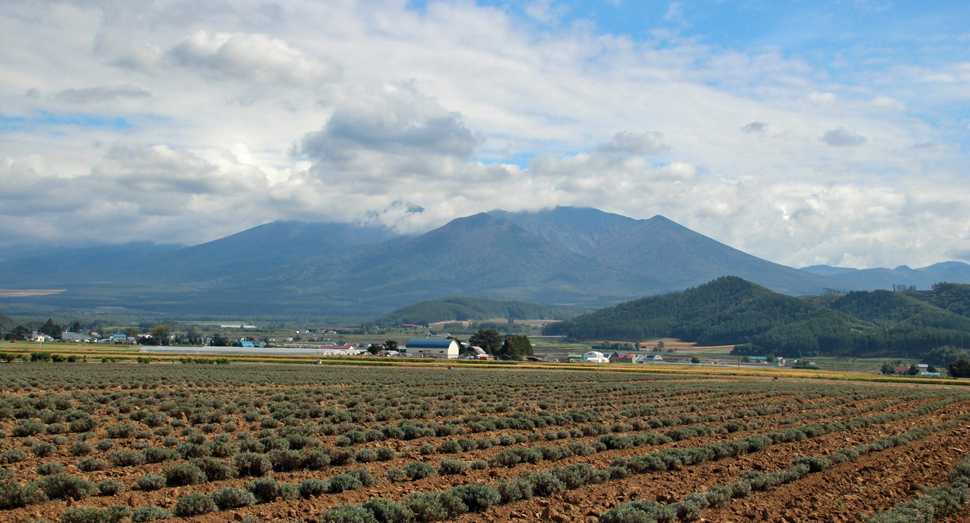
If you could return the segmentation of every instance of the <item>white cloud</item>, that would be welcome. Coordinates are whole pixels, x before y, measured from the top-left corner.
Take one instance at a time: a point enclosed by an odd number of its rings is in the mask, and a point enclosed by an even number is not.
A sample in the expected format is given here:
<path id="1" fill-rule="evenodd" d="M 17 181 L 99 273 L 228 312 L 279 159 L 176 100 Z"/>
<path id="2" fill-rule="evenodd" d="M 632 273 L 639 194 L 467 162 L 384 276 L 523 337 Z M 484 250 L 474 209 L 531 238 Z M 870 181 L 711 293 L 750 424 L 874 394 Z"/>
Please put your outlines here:
<path id="1" fill-rule="evenodd" d="M 866 144 L 868 140 L 866 137 L 859 135 L 842 127 L 837 129 L 828 131 L 818 140 L 828 145 L 835 147 L 853 147 Z"/>
<path id="2" fill-rule="evenodd" d="M 137 86 L 131 85 L 126 85 L 117 87 L 101 86 L 77 89 L 67 89 L 60 92 L 55 96 L 56 99 L 75 104 L 103 103 L 127 99 L 137 99 L 146 98 L 151 96 L 150 92 Z"/>
<path id="3" fill-rule="evenodd" d="M 6 3 L 0 22 L 0 118 L 0 242 L 154 239 L 184 243 L 208 240 L 272 219 L 375 220 L 410 232 L 426 230 L 461 215 L 498 208 L 518 210 L 560 205 L 589 205 L 639 218 L 661 214 L 739 248 L 784 263 L 926 264 L 969 249 L 966 139 L 967 117 L 951 108 L 966 107 L 970 70 L 963 61 L 927 60 L 915 65 L 890 57 L 887 65 L 872 69 L 845 52 L 833 73 L 783 46 L 739 50 L 706 35 L 685 36 L 684 3 L 667 4 L 643 35 L 667 26 L 662 42 L 600 32 L 591 24 L 564 24 L 575 4 L 536 1 L 520 19 L 509 9 L 466 2 L 429 2 L 420 10 L 408 9 L 405 2 L 284 0 L 275 4 L 108 2 Z"/>
<path id="4" fill-rule="evenodd" d="M 293 82 L 306 84 L 321 79 L 336 79 L 340 74 L 340 69 L 334 65 L 309 57 L 283 40 L 260 34 L 236 33 L 220 33 L 210 34 L 205 31 L 199 31 L 175 45 L 168 53 L 180 65 L 199 69 L 219 77 L 240 77 L 254 79 L 265 82 Z"/>
<path id="5" fill-rule="evenodd" d="M 742 127 L 742 130 L 747 133 L 754 133 L 759 134 L 764 133 L 766 128 L 768 124 L 763 122 L 754 121 L 746 124 Z"/>
<path id="6" fill-rule="evenodd" d="M 838 98 L 836 94 L 831 92 L 822 92 L 814 91 L 807 97 L 812 101 L 818 103 L 829 103 L 834 101 Z"/>
<path id="7" fill-rule="evenodd" d="M 879 107 L 888 108 L 902 111 L 906 109 L 906 105 L 902 102 L 893 98 L 884 96 L 880 96 L 872 100 L 872 105 Z"/>

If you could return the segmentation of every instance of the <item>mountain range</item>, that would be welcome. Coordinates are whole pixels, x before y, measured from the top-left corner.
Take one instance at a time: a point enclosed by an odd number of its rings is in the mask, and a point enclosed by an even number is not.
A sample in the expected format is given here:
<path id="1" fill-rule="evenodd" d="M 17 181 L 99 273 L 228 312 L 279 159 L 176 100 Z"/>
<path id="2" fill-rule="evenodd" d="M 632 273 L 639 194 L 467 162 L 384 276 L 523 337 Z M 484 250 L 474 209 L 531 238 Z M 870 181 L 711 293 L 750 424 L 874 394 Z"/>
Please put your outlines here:
<path id="1" fill-rule="evenodd" d="M 0 251 L 0 289 L 66 289 L 56 295 L 2 298 L 0 310 L 52 307 L 93 311 L 105 307 L 191 317 L 276 317 L 288 315 L 370 317 L 416 302 L 465 293 L 546 304 L 604 307 L 635 298 L 683 290 L 729 274 L 788 295 L 817 295 L 825 289 L 866 290 L 904 284 L 925 288 L 936 281 L 970 282 L 970 265 L 952 261 L 921 269 L 908 268 L 855 270 L 816 266 L 800 270 L 763 260 L 713 240 L 661 216 L 638 220 L 589 208 L 559 207 L 543 211 L 512 213 L 499 210 L 456 219 L 441 227 L 418 236 L 404 237 L 384 228 L 331 223 L 272 222 L 214 241 L 190 247 L 145 243 L 83 248 L 19 248 Z"/>

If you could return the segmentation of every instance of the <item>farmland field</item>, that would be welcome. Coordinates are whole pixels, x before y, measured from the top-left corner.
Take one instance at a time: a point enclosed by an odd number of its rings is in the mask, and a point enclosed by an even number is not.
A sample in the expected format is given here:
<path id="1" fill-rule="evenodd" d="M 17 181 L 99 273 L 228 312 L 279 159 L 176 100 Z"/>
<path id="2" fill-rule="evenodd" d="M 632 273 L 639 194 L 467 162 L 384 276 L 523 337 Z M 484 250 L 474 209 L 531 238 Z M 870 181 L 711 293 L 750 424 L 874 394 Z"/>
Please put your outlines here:
<path id="1" fill-rule="evenodd" d="M 257 365 L 11 363 L 0 366 L 0 521 L 147 521 L 184 518 L 191 521 L 419 522 L 424 521 L 602 521 L 610 523 L 668 521 L 918 521 L 913 514 L 933 506 L 936 521 L 963 521 L 970 464 L 964 459 L 970 449 L 970 393 L 954 387 L 840 383 L 800 380 L 573 370 Z"/>

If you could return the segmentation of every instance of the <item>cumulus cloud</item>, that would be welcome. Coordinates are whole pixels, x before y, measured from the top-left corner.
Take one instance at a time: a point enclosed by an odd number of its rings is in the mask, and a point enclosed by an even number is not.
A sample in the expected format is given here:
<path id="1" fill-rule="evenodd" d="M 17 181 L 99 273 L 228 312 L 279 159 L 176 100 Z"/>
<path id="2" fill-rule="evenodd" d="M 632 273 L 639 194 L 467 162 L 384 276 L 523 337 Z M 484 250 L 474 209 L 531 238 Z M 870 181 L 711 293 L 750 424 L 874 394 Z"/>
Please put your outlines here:
<path id="1" fill-rule="evenodd" d="M 819 141 L 833 147 L 853 147 L 866 144 L 868 140 L 866 137 L 859 135 L 843 127 L 839 127 L 838 129 L 827 131 L 823 136 L 819 138 Z"/>
<path id="2" fill-rule="evenodd" d="M 262 34 L 238 33 L 220 33 L 210 34 L 205 31 L 199 31 L 180 42 L 168 52 L 178 65 L 199 69 L 216 76 L 250 78 L 265 82 L 285 82 L 308 83 L 320 79 L 336 79 L 340 74 L 339 67 L 308 56 L 285 41 Z"/>
<path id="3" fill-rule="evenodd" d="M 300 142 L 298 153 L 319 161 L 314 171 L 330 178 L 343 171 L 352 176 L 390 179 L 395 176 L 439 176 L 453 173 L 458 162 L 469 160 L 483 139 L 467 128 L 461 114 L 448 111 L 407 84 L 373 94 L 346 106 L 338 108 L 321 131 L 308 134 Z"/>
<path id="4" fill-rule="evenodd" d="M 126 99 L 139 99 L 151 97 L 150 92 L 134 85 L 125 85 L 116 87 L 102 86 L 92 87 L 77 89 L 67 89 L 58 93 L 55 97 L 59 100 L 74 104 L 103 103 Z"/>
<path id="5" fill-rule="evenodd" d="M 663 141 L 663 137 L 662 133 L 650 132 L 643 133 L 621 132 L 615 134 L 611 141 L 600 145 L 595 150 L 606 153 L 621 153 L 641 155 L 653 155 L 666 152 L 670 149 Z"/>
<path id="6" fill-rule="evenodd" d="M 879 96 L 872 100 L 872 104 L 877 107 L 899 110 L 905 110 L 906 106 L 903 102 L 886 96 Z"/>
<path id="7" fill-rule="evenodd" d="M 970 204 L 958 188 L 968 186 L 967 123 L 951 108 L 965 106 L 970 70 L 964 62 L 923 47 L 919 65 L 907 63 L 904 54 L 874 49 L 865 63 L 846 52 L 833 57 L 808 56 L 783 43 L 771 48 L 741 49 L 712 35 L 688 34 L 683 16 L 691 4 L 667 2 L 647 16 L 640 34 L 618 34 L 602 28 L 566 3 L 541 0 L 517 5 L 432 1 L 415 10 L 410 2 L 312 2 L 285 0 L 272 4 L 129 2 L 8 3 L 0 59 L 7 90 L 0 94 L 0 242 L 152 239 L 185 243 L 208 240 L 274 219 L 375 221 L 419 233 L 459 216 L 496 208 L 519 210 L 582 204 L 638 218 L 661 214 L 736 247 L 782 263 L 905 264 L 917 266 L 965 251 Z"/>
<path id="8" fill-rule="evenodd" d="M 808 97 L 812 102 L 821 103 L 829 103 L 834 101 L 838 98 L 836 94 L 831 92 L 823 92 L 813 91 Z"/>
<path id="9" fill-rule="evenodd" d="M 763 122 L 754 121 L 749 123 L 742 127 L 742 130 L 747 133 L 755 133 L 759 134 L 764 132 L 768 124 Z"/>

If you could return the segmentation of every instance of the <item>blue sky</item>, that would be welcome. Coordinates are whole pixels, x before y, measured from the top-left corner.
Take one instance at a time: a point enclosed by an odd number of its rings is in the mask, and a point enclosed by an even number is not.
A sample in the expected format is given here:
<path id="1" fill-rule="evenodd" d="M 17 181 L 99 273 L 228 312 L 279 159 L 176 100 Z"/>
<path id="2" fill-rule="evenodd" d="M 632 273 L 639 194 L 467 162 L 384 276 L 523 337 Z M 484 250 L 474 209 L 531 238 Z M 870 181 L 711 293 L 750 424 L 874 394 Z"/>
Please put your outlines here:
<path id="1" fill-rule="evenodd" d="M 590 206 L 640 219 L 659 214 L 746 252 L 790 266 L 821 264 L 862 267 L 928 264 L 970 258 L 970 4 L 953 2 L 811 1 L 727 1 L 669 2 L 523 0 L 519 1 L 297 0 L 175 3 L 160 1 L 13 0 L 0 4 L 0 185 L 0 245 L 114 243 L 136 240 L 194 244 L 277 219 L 379 223 L 409 234 L 423 232 L 460 216 L 498 208 L 514 211 L 565 205 Z"/>

